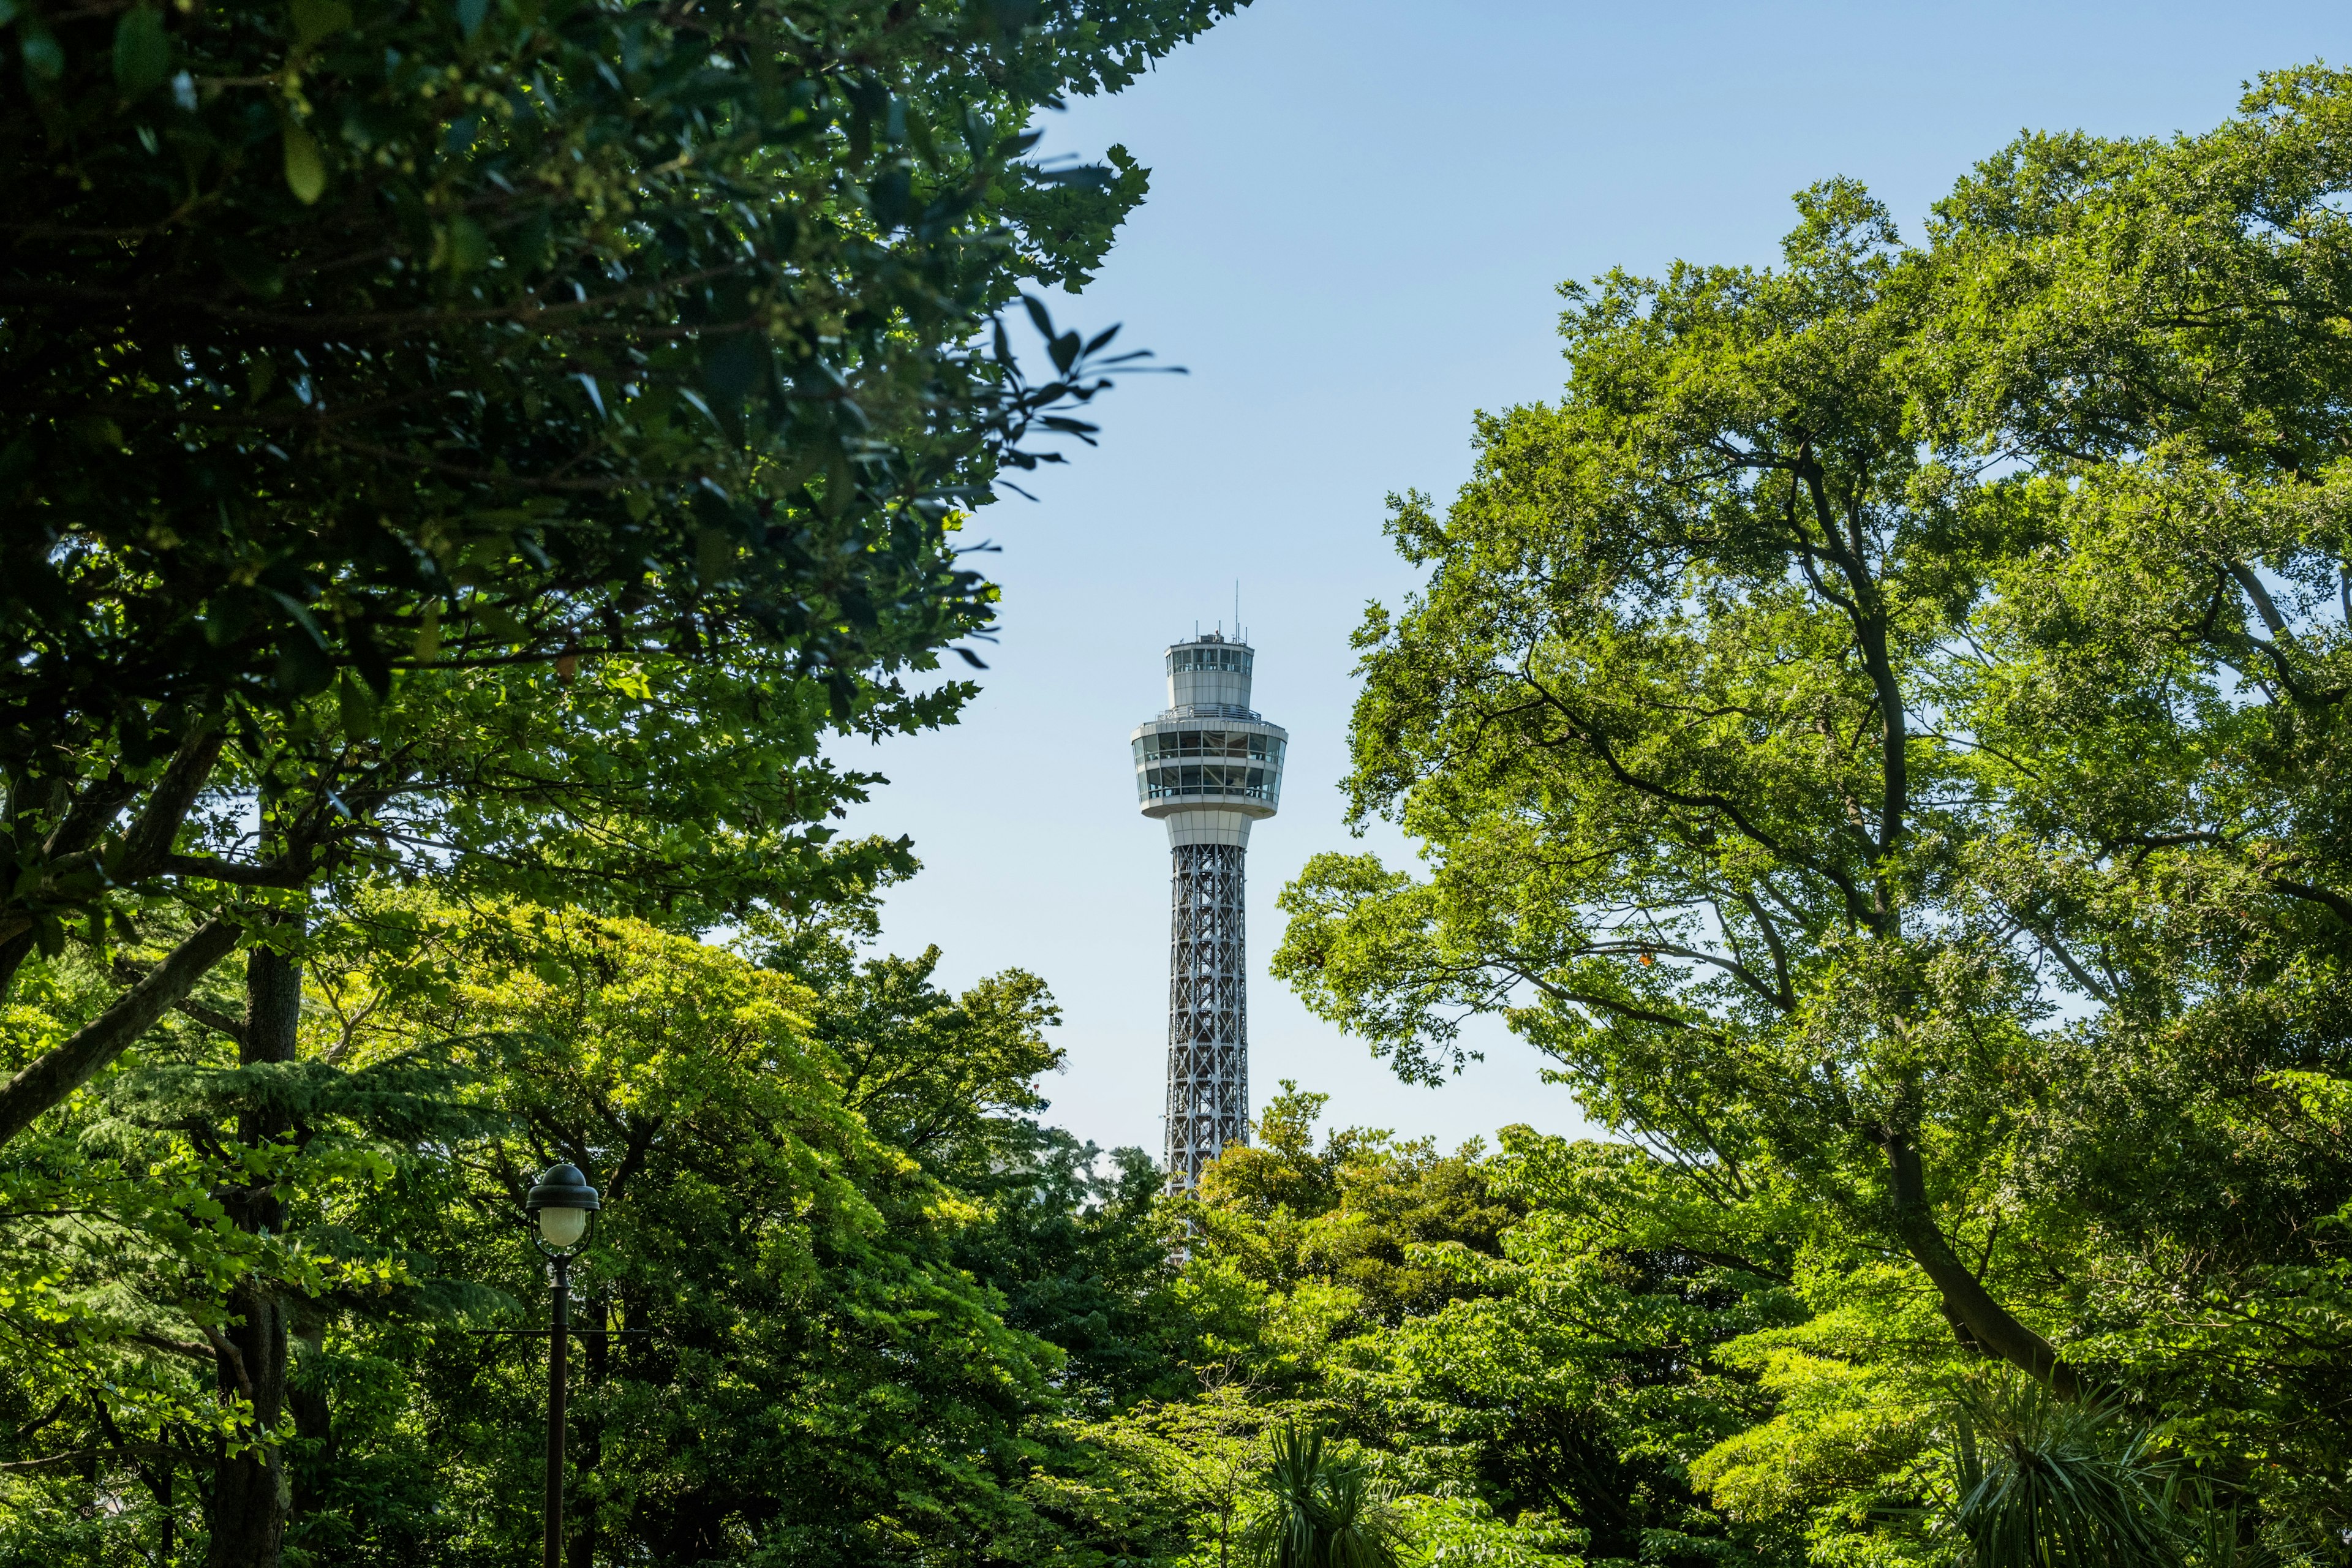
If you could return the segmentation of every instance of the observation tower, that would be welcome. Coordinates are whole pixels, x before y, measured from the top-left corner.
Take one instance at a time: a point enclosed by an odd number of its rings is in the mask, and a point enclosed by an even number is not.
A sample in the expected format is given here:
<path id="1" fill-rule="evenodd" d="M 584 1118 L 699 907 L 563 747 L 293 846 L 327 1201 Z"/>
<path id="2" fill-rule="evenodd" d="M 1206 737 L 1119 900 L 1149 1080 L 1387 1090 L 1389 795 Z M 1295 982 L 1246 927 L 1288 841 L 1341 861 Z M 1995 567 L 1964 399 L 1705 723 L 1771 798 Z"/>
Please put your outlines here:
<path id="1" fill-rule="evenodd" d="M 1237 633 L 1232 641 L 1217 631 L 1170 647 L 1164 655 L 1169 707 L 1130 735 L 1139 800 L 1142 815 L 1166 822 L 1171 854 L 1171 918 L 1165 1164 L 1171 1191 L 1193 1188 L 1204 1165 L 1229 1143 L 1247 1141 L 1249 1111 L 1245 992 L 1244 859 L 1251 824 L 1276 814 L 1286 731 L 1265 721 L 1250 707 L 1254 654 Z"/>

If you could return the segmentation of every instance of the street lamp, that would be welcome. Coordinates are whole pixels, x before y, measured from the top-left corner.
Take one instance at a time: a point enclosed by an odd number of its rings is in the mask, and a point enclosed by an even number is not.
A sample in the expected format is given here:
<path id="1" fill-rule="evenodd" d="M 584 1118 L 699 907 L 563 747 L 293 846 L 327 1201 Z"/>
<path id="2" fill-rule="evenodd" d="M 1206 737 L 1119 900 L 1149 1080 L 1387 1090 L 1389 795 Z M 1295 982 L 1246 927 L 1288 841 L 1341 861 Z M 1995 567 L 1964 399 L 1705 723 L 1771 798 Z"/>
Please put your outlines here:
<path id="1" fill-rule="evenodd" d="M 590 1215 L 602 1208 L 599 1194 L 574 1165 L 567 1163 L 551 1165 L 528 1193 L 524 1209 L 537 1220 L 536 1246 L 548 1259 L 551 1288 L 550 1380 L 544 1511 L 544 1568 L 561 1568 L 563 1525 L 562 1494 L 568 1361 L 568 1265 L 587 1233 Z"/>

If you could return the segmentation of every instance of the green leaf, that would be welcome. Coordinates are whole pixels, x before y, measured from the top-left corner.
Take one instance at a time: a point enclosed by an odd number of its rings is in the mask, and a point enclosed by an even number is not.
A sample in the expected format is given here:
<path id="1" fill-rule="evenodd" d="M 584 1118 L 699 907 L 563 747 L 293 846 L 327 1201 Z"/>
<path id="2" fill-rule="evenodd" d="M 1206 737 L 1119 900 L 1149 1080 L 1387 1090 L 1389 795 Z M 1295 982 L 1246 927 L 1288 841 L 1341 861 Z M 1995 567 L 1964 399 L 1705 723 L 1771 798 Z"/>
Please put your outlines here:
<path id="1" fill-rule="evenodd" d="M 309 46 L 336 33 L 351 30 L 353 23 L 351 8 L 343 0 L 290 0 L 290 9 L 299 43 Z"/>
<path id="2" fill-rule="evenodd" d="M 34 19 L 28 19 L 21 32 L 20 51 L 27 75 L 41 80 L 53 82 L 63 77 L 65 67 L 64 52 L 55 37 Z"/>
<path id="3" fill-rule="evenodd" d="M 339 676 L 337 690 L 338 706 L 344 729 L 352 737 L 367 736 L 373 732 L 376 706 L 375 695 L 347 669 Z"/>
<path id="4" fill-rule="evenodd" d="M 323 193 L 326 183 L 326 171 L 319 143 L 305 126 L 289 124 L 284 132 L 285 175 L 289 190 L 304 205 L 315 204 Z"/>
<path id="5" fill-rule="evenodd" d="M 521 625 L 505 606 L 492 601 L 479 601 L 470 607 L 478 626 L 493 637 L 507 643 L 517 643 L 524 640 L 525 635 Z"/>
<path id="6" fill-rule="evenodd" d="M 702 367 L 704 383 L 722 406 L 734 410 L 760 384 L 769 367 L 772 353 L 765 338 L 754 331 L 728 333 L 708 346 Z"/>
<path id="7" fill-rule="evenodd" d="M 161 85 L 169 72 L 170 43 L 160 11 L 141 5 L 123 14 L 117 24 L 112 52 L 112 68 L 117 86 L 127 99 L 138 99 Z"/>
<path id="8" fill-rule="evenodd" d="M 486 18 L 488 7 L 487 0 L 457 0 L 455 11 L 464 35 L 470 39 L 478 33 Z"/>
<path id="9" fill-rule="evenodd" d="M 451 219 L 437 234 L 431 265 L 435 269 L 461 274 L 478 270 L 487 264 L 490 257 L 490 247 L 487 234 L 475 221 L 461 215 Z"/>
<path id="10" fill-rule="evenodd" d="M 736 552 L 733 541 L 721 530 L 706 528 L 698 531 L 697 539 L 697 577 L 703 585 L 708 586 L 717 582 L 733 561 Z"/>
<path id="11" fill-rule="evenodd" d="M 999 31 L 1016 35 L 1034 20 L 1041 8 L 1040 0 L 985 0 L 983 15 Z"/>

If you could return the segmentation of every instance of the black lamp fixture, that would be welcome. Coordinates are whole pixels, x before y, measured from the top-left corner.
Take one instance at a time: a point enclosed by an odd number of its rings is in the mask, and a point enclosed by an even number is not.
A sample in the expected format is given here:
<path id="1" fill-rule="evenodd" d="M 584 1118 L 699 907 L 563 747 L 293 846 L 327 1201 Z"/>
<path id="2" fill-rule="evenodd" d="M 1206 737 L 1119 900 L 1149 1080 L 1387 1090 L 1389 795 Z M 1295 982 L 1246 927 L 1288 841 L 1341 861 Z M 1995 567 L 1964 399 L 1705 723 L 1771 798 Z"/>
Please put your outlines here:
<path id="1" fill-rule="evenodd" d="M 538 1226 L 532 1241 L 549 1260 L 551 1303 L 549 1394 L 544 1511 L 544 1568 L 563 1568 L 563 1476 L 568 1361 L 568 1263 L 585 1238 L 592 1215 L 602 1208 L 599 1194 L 575 1165 L 562 1162 L 548 1168 L 530 1190 L 523 1207 Z"/>
<path id="2" fill-rule="evenodd" d="M 600 1195 L 575 1165 L 565 1163 L 551 1166 L 530 1190 L 525 1202 L 526 1212 L 537 1219 L 540 1248 L 550 1257 L 568 1257 L 585 1237 L 590 1215 L 602 1209 Z"/>

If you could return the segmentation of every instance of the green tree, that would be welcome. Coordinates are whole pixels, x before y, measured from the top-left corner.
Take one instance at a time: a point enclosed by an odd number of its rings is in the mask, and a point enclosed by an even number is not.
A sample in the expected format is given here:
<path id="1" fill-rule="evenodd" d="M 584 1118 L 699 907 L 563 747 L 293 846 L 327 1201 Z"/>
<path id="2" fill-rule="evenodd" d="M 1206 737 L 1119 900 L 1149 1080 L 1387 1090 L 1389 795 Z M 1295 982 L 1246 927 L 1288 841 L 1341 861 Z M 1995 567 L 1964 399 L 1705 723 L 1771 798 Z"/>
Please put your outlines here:
<path id="1" fill-rule="evenodd" d="M 544 1384 L 530 1338 L 541 1294 L 515 1208 L 533 1173 L 558 1157 L 583 1162 L 609 1200 L 597 1245 L 578 1267 L 573 1561 L 694 1562 L 740 1550 L 795 1562 L 1087 1560 L 1109 1537 L 1059 1481 L 1111 1464 L 1102 1444 L 1063 1418 L 1099 1414 L 1170 1373 L 1150 1307 L 1165 1274 L 1154 1171 L 1132 1151 L 1097 1174 L 1091 1151 L 1031 1123 L 1052 1001 L 1029 976 L 999 975 L 954 998 L 928 982 L 936 957 L 779 971 L 636 921 L 375 889 L 310 934 L 301 1034 L 291 1062 L 240 1067 L 229 1017 L 203 992 L 90 1093 L 23 1142 L 10 1202 L 67 1210 L 0 1233 L 18 1291 L 0 1300 L 17 1468 L 0 1476 L 0 1554 L 127 1563 L 173 1534 L 193 1552 L 206 1541 L 215 1434 L 258 1446 L 238 1457 L 289 1497 L 283 1549 L 292 1563 L 473 1563 L 530 1552 Z M 209 1398 L 219 1340 L 236 1333 L 247 1280 L 268 1285 L 292 1351 L 274 1435 L 258 1397 Z M 10 1025 L 49 1038 L 104 996 L 77 955 L 32 965 Z M 276 1205 L 269 1230 L 204 1230 L 257 1183 Z M 240 1117 L 277 1119 L 247 1142 Z"/>
<path id="2" fill-rule="evenodd" d="M 1053 1344 L 1066 1354 L 1063 1396 L 1072 1415 L 1102 1414 L 1144 1396 L 1166 1398 L 1190 1390 L 1166 1326 L 1171 1256 L 1157 1205 L 1165 1179 L 1156 1162 L 1138 1148 L 1103 1152 L 1061 1130 L 1024 1122 L 1009 1131 L 989 1169 L 958 1169 L 944 1179 L 983 1207 L 980 1220 L 958 1231 L 953 1253 L 960 1267 L 1001 1294 L 1004 1321 Z"/>
<path id="3" fill-rule="evenodd" d="M 808 984 L 826 999 L 814 1019 L 815 1037 L 836 1056 L 844 1097 L 874 1130 L 977 1207 L 977 1219 L 956 1232 L 956 1262 L 1003 1296 L 1005 1320 L 1065 1352 L 1064 1394 L 1096 1413 L 1144 1393 L 1189 1385 L 1172 1363 L 1156 1306 L 1169 1268 L 1155 1201 L 1162 1182 L 1155 1163 L 1139 1149 L 1101 1150 L 1037 1119 L 1048 1107 L 1038 1079 L 1064 1066 L 1065 1055 L 1044 1033 L 1060 1020 L 1041 979 L 1014 970 L 986 979 L 957 997 L 936 986 L 937 947 L 915 958 L 860 958 L 859 948 L 877 933 L 867 898 L 827 906 L 808 920 L 762 918 L 753 945 L 762 963 Z"/>
<path id="4" fill-rule="evenodd" d="M 1050 174 L 1025 162 L 1032 114 L 1066 93 L 1111 89 L 1231 7 L 1228 0 L 1101 9 L 1078 0 L 1023 11 L 763 2 L 710 17 L 595 5 L 370 8 L 310 0 L 199 8 L 13 6 L 3 24 L 25 61 L 26 89 L 0 110 L 0 187 L 12 212 L 0 358 L 17 426 L 0 460 L 0 711 L 10 891 L 0 910 L 0 980 L 74 921 L 131 918 L 158 900 L 212 915 L 76 1039 L 0 1089 L 0 1135 L 12 1135 L 105 1063 L 233 945 L 247 893 L 309 887 L 352 863 L 428 868 L 477 852 L 528 877 L 650 878 L 646 900 L 738 902 L 840 798 L 840 784 L 808 766 L 812 725 L 921 726 L 953 711 L 961 689 L 918 700 L 886 679 L 985 626 L 991 592 L 958 558 L 954 521 L 1003 467 L 1048 460 L 1023 439 L 1088 428 L 1050 408 L 1092 395 L 1104 343 L 1046 329 L 1050 380 L 1024 381 L 998 320 L 1025 284 L 1080 281 L 1145 184 L 1134 163 Z M 637 749 L 567 702 L 583 668 L 629 706 L 672 715 Z M 260 792 L 270 833 L 252 843 L 199 803 Z"/>
<path id="5" fill-rule="evenodd" d="M 533 1327 L 542 1293 L 515 1217 L 531 1173 L 561 1157 L 581 1164 L 606 1198 L 597 1236 L 573 1273 L 583 1345 L 574 1438 L 572 1561 L 866 1563 L 1008 1561 L 1023 1540 L 1050 1534 L 1021 1500 L 1031 1418 L 1051 1411 L 1058 1352 L 1002 1320 L 999 1297 L 954 1266 L 954 1241 L 971 1209 L 851 1108 L 843 1062 L 820 1038 L 815 1020 L 858 999 L 830 999 L 730 952 L 635 922 L 510 906 L 466 910 L 400 903 L 379 907 L 371 960 L 342 979 L 344 1009 L 366 1007 L 358 1056 L 438 1040 L 472 1041 L 479 1089 L 501 1113 L 498 1135 L 413 1152 L 415 1176 L 362 1208 L 327 1193 L 318 1218 L 431 1257 L 432 1277 L 483 1282 L 510 1305 L 487 1321 L 417 1312 L 336 1316 L 323 1326 L 314 1374 L 347 1417 L 296 1461 L 317 1500 L 289 1540 L 319 1563 L 504 1562 L 530 1550 L 543 1379 L 530 1342 L 475 1331 Z"/>
<path id="6" fill-rule="evenodd" d="M 1285 1080 L 1255 1123 L 1255 1142 L 1230 1147 L 1204 1173 L 1189 1218 L 1202 1256 L 1231 1262 L 1266 1286 L 1286 1290 L 1308 1279 L 1351 1292 L 1354 1311 L 1364 1322 L 1390 1324 L 1443 1305 L 1462 1287 L 1460 1272 L 1432 1261 L 1430 1249 L 1466 1248 L 1487 1256 L 1499 1253 L 1502 1234 L 1524 1214 L 1523 1205 L 1494 1188 L 1476 1140 L 1446 1155 L 1427 1139 L 1397 1143 L 1385 1130 L 1331 1129 L 1318 1150 L 1313 1139 L 1328 1097 Z"/>
<path id="7" fill-rule="evenodd" d="M 1372 1414 L 1363 1421 L 1429 1486 L 1453 1483 L 1496 1518 L 1570 1530 L 1589 1557 L 1678 1564 L 1798 1562 L 1793 1531 L 1780 1519 L 1740 1527 L 1697 1491 L 1691 1468 L 1710 1448 L 1756 1425 L 1772 1407 L 1756 1375 L 1725 1354 L 1740 1339 L 1809 1319 L 1796 1261 L 1810 1237 L 1802 1208 L 1783 1188 L 1735 1186 L 1623 1145 L 1547 1138 L 1514 1127 L 1483 1174 L 1524 1209 L 1495 1256 L 1465 1249 L 1450 1255 L 1456 1298 L 1362 1342 L 1338 1381 Z"/>
<path id="8" fill-rule="evenodd" d="M 1988 740 L 2016 758 L 2017 831 L 1998 873 L 2004 900 L 2042 931 L 2084 1023 L 2063 1033 L 2020 1175 L 2047 1241 L 2092 1258 L 2099 1355 L 2127 1368 L 2186 1451 L 2215 1465 L 2224 1485 L 2257 1484 L 2273 1525 L 2324 1552 L 2352 1517 L 2337 1485 L 2352 1434 L 2326 1412 L 2345 1407 L 2343 1305 L 2352 1295 L 2342 1220 L 2352 1184 L 2342 1133 L 2352 1101 L 2352 1055 L 2342 1022 L 2352 871 L 2341 826 L 2347 614 L 2340 321 L 2352 234 L 2342 213 L 2352 77 L 2318 67 L 2266 74 L 2222 126 L 2166 141 L 2031 135 L 1979 166 L 1938 208 L 1931 251 L 1948 298 L 1921 374 L 1948 420 L 2032 458 L 2066 483 L 2064 547 L 2003 563 L 2003 615 L 1979 630 L 2001 673 L 1982 682 L 1974 718 Z"/>
<path id="9" fill-rule="evenodd" d="M 1465 1012 L 1496 1011 L 1549 1055 L 1593 1113 L 1712 1182 L 1788 1185 L 1833 1216 L 1853 1258 L 1817 1279 L 1873 1324 L 1853 1375 L 1916 1412 L 1939 1357 L 1990 1353 L 2067 1394 L 2119 1386 L 2168 1417 L 2167 1440 L 2224 1488 L 2252 1488 L 2279 1539 L 2340 1552 L 2344 1337 L 2344 1010 L 2347 872 L 2337 802 L 2347 608 L 2339 405 L 2346 79 L 2317 68 L 2268 78 L 2228 126 L 2166 143 L 2031 136 L 1963 181 L 1916 248 L 1849 183 L 1809 191 L 1778 269 L 1692 267 L 1568 290 L 1569 384 L 1559 403 L 1481 418 L 1477 472 L 1443 516 L 1418 495 L 1396 502 L 1392 529 L 1428 587 L 1365 622 L 1352 809 L 1391 815 L 1428 848 L 1425 880 L 1357 857 L 1320 857 L 1284 898 L 1292 922 L 1276 963 L 1320 1010 L 1426 1079 L 1447 1067 Z M 1763 1368 L 1785 1434 L 1849 1402 L 1805 1394 L 1797 1361 Z M 1927 1286 L 1948 1337 L 1937 1351 L 1903 1330 L 1905 1279 Z M 1860 1253 L 1893 1247 L 1906 1266 L 1875 1283 Z"/>
<path id="10" fill-rule="evenodd" d="M 0 106 L 0 177 L 12 208 L 0 356 L 16 426 L 0 458 L 0 992 L 32 956 L 85 942 L 114 994 L 0 1083 L 0 1142 L 16 1138 L 138 1041 L 244 942 L 243 1014 L 208 1007 L 248 1068 L 293 1065 L 306 925 L 369 875 L 433 878 L 467 895 L 583 902 L 688 927 L 829 900 L 907 861 L 903 844 L 828 848 L 826 821 L 865 782 L 818 760 L 822 734 L 918 729 L 950 719 L 971 688 L 903 684 L 988 621 L 993 591 L 960 560 L 962 520 L 1001 470 L 1056 459 L 1029 438 L 1088 435 L 1063 408 L 1099 391 L 1109 333 L 1081 342 L 1028 300 L 1051 372 L 1025 379 L 1002 321 L 1026 287 L 1081 282 L 1148 182 L 1123 149 L 1103 169 L 1046 172 L 1028 162 L 1031 116 L 1066 93 L 1112 89 L 1232 7 L 1222 0 L 1103 10 L 1079 1 L 1027 10 L 754 4 L 712 17 L 593 4 L 370 9 L 303 2 L 202 8 L 11 6 L 1 26 L 25 63 L 26 91 Z M 222 1391 L 266 1417 L 282 1403 L 287 1304 L 257 1275 L 231 1323 Z M 273 1560 L 282 1496 L 259 1449 L 224 1455 L 212 1545 L 222 1563 Z M 267 1164 L 243 1161 L 227 1217 L 257 1237 L 280 1222 Z M 249 1153 L 292 1130 L 259 1101 L 232 1118 Z"/>
<path id="11" fill-rule="evenodd" d="M 1769 1150 L 1903 1245 L 1938 1288 L 1958 1331 L 2041 1375 L 2074 1380 L 2055 1349 L 1961 1258 L 1940 1215 L 2000 1141 L 1973 1069 L 2026 1048 L 2039 994 L 1951 871 L 1979 827 L 1973 749 L 1913 715 L 1944 688 L 1990 554 L 2034 539 L 2024 483 L 1969 477 L 1931 458 L 1896 369 L 1922 316 L 1883 208 L 1842 183 L 1808 193 L 1780 272 L 1681 267 L 1660 283 L 1613 273 L 1564 317 L 1572 379 L 1560 405 L 1484 419 L 1478 472 L 1444 521 L 1416 497 L 1396 502 L 1395 535 L 1433 582 L 1401 618 L 1375 609 L 1360 638 L 1369 681 L 1356 717 L 1353 810 L 1390 809 L 1434 852 L 1434 879 L 1419 885 L 1360 858 L 1319 857 L 1284 899 L 1293 921 L 1276 961 L 1319 1010 L 1392 1052 L 1408 1075 L 1437 1073 L 1459 1009 L 1510 1006 L 1515 1024 L 1572 1069 L 1596 1111 L 1729 1168 Z"/>

